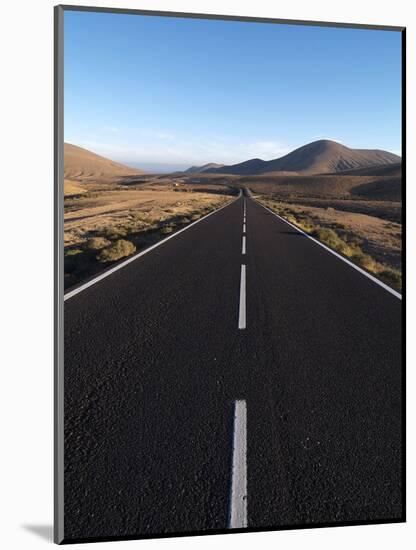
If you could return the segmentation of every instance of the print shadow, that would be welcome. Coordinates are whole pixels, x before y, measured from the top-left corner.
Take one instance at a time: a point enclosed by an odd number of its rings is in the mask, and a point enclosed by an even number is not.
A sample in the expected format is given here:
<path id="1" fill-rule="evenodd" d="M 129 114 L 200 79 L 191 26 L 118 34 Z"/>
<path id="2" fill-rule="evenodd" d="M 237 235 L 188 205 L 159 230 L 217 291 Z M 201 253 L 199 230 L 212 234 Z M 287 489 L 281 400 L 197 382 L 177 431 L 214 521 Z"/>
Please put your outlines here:
<path id="1" fill-rule="evenodd" d="M 30 532 L 47 541 L 52 543 L 53 541 L 53 527 L 54 526 L 50 525 L 40 524 L 42 525 L 22 525 L 22 528 Z"/>

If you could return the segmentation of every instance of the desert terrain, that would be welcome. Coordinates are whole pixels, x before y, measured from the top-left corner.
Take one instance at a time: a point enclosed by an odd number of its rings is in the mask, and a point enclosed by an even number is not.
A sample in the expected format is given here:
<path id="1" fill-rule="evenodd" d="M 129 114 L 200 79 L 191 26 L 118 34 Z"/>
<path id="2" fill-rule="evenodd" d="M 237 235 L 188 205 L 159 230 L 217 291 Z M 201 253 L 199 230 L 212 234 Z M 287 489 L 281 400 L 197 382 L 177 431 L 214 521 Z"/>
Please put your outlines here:
<path id="1" fill-rule="evenodd" d="M 224 175 L 218 175 L 217 179 L 210 175 L 210 181 L 249 189 L 254 198 L 288 220 L 347 257 L 394 288 L 400 289 L 402 282 L 401 265 L 402 243 L 402 214 L 400 166 L 396 165 L 394 175 L 385 175 L 381 169 L 377 172 L 384 175 L 353 174 L 348 173 L 333 175 L 288 175 L 231 176 L 230 180 Z M 198 179 L 201 185 L 207 175 L 199 174 Z"/>
<path id="2" fill-rule="evenodd" d="M 152 244 L 232 200 L 237 190 L 226 186 L 212 184 L 200 185 L 185 185 L 166 176 L 144 174 L 74 146 L 65 146 L 64 246 L 65 288 L 78 284 L 118 261 Z"/>
<path id="3" fill-rule="evenodd" d="M 65 199 L 64 204 L 65 286 L 73 286 L 119 260 L 126 257 L 227 203 L 242 189 L 248 189 L 254 198 L 294 224 L 344 255 L 394 288 L 401 289 L 402 217 L 402 178 L 400 157 L 383 151 L 355 150 L 324 140 L 303 147 L 275 161 L 250 160 L 233 167 L 212 163 L 171 174 L 147 174 L 140 170 L 125 166 L 70 144 L 65 144 Z"/>

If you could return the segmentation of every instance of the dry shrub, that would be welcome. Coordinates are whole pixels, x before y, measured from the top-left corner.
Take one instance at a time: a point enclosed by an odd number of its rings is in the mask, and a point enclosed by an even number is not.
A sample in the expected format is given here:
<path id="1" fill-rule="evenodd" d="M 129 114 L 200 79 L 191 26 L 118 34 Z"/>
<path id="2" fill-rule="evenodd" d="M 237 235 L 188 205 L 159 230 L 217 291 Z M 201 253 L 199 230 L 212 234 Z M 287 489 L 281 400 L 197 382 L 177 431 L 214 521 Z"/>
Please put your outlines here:
<path id="1" fill-rule="evenodd" d="M 124 257 L 129 256 L 137 250 L 135 246 L 132 242 L 122 239 L 116 241 L 109 246 L 101 250 L 101 251 L 97 256 L 97 260 L 104 263 L 118 260 Z"/>
<path id="2" fill-rule="evenodd" d="M 161 228 L 160 231 L 161 234 L 168 234 L 174 231 L 172 226 L 165 226 Z"/>
<path id="3" fill-rule="evenodd" d="M 368 271 L 375 273 L 379 272 L 379 265 L 370 255 L 363 253 L 359 254 L 355 254 L 352 256 L 352 260 L 353 260 L 359 265 Z"/>
<path id="4" fill-rule="evenodd" d="M 127 236 L 128 230 L 127 232 L 126 228 L 120 227 L 111 227 L 105 230 L 105 237 L 111 240 L 116 239 Z"/>
<path id="5" fill-rule="evenodd" d="M 396 287 L 400 289 L 401 289 L 402 285 L 402 274 L 399 270 L 392 268 L 387 268 L 379 273 L 379 276 L 388 283 L 392 284 Z"/>
<path id="6" fill-rule="evenodd" d="M 349 257 L 354 257 L 361 258 L 364 262 L 364 255 L 358 245 L 353 244 L 345 242 L 333 229 L 322 227 L 318 227 L 314 232 L 315 236 L 322 242 L 337 251 Z"/>
<path id="7" fill-rule="evenodd" d="M 97 251 L 102 249 L 105 248 L 111 244 L 111 241 L 103 237 L 94 237 L 87 240 L 86 244 L 86 248 L 90 250 Z"/>
<path id="8" fill-rule="evenodd" d="M 75 256 L 83 252 L 82 251 L 81 249 L 74 248 L 76 249 L 71 249 L 65 250 L 64 255 L 65 253 L 65 257 L 70 257 Z"/>

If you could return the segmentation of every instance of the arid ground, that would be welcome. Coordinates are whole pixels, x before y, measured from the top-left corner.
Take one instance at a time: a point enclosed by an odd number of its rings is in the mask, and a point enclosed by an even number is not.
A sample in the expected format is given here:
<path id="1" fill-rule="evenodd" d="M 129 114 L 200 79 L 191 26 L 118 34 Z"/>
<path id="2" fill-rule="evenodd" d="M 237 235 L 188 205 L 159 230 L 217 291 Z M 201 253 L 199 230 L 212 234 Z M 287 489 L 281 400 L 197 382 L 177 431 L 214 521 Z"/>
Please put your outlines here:
<path id="1" fill-rule="evenodd" d="M 85 186 L 75 194 L 66 193 L 64 205 L 65 284 L 66 288 L 80 282 L 115 262 L 140 250 L 232 200 L 235 191 L 223 186 L 207 185 L 200 189 L 178 185 L 176 187 L 168 180 L 159 182 L 132 185 L 112 184 L 94 184 L 90 190 Z"/>
<path id="2" fill-rule="evenodd" d="M 288 220 L 396 289 L 401 289 L 402 215 L 402 190 L 401 163 L 344 170 L 332 173 L 312 174 L 282 171 L 245 175 L 221 173 L 221 167 L 202 167 L 202 171 L 167 174 L 146 174 L 139 170 L 119 164 L 81 148 L 65 143 L 64 218 L 65 269 L 65 288 L 70 287 L 83 281 L 100 271 L 229 202 L 243 188 L 248 189 L 257 200 Z"/>
<path id="3" fill-rule="evenodd" d="M 206 182 L 213 184 L 248 188 L 256 199 L 289 221 L 347 257 L 355 263 L 395 288 L 400 290 L 402 282 L 401 265 L 402 243 L 402 181 L 400 164 L 393 164 L 388 166 L 346 171 L 335 174 L 304 175 L 281 173 L 242 176 L 213 173 L 204 173 L 176 176 L 183 184 L 202 185 Z"/>

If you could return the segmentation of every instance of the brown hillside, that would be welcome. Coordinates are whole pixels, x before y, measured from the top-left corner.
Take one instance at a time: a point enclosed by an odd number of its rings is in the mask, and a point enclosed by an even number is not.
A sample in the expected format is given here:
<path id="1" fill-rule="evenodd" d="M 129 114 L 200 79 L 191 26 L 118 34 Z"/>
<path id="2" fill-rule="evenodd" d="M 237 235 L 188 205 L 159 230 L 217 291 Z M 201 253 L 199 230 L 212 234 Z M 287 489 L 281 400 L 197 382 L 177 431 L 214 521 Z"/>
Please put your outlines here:
<path id="1" fill-rule="evenodd" d="M 378 200 L 401 201 L 401 178 L 399 177 L 330 175 L 325 174 L 318 176 L 311 175 L 278 177 L 274 176 L 247 176 L 240 179 L 240 183 L 250 188 L 253 192 L 264 193 L 273 193 L 288 197 L 305 197 L 350 198 L 354 197 L 369 200 Z"/>
<path id="2" fill-rule="evenodd" d="M 296 172 L 304 174 L 313 174 L 336 173 L 347 170 L 365 168 L 370 166 L 391 164 L 401 162 L 400 157 L 390 152 L 379 150 L 352 149 L 341 144 L 330 140 L 319 140 L 303 146 L 280 158 L 269 161 L 265 161 L 261 159 L 252 159 L 238 164 L 207 170 L 207 172 L 225 173 L 245 175 L 263 174 L 269 172 Z"/>
<path id="3" fill-rule="evenodd" d="M 212 169 L 217 169 L 221 168 L 224 164 L 213 163 L 209 163 L 201 166 L 192 166 L 183 172 L 188 173 L 200 173 L 205 172 Z"/>
<path id="4" fill-rule="evenodd" d="M 352 175 L 350 176 L 359 175 L 363 176 L 402 177 L 402 163 L 398 161 L 397 163 L 381 165 L 367 167 L 363 168 L 348 170 L 342 172 L 338 172 L 338 175 Z"/>
<path id="5" fill-rule="evenodd" d="M 144 172 L 138 169 L 134 169 L 101 156 L 83 148 L 65 142 L 64 147 L 64 179 L 84 183 L 114 183 L 125 178 L 143 174 Z"/>

